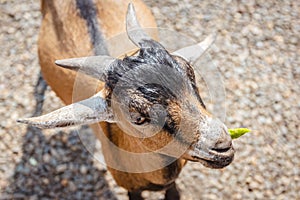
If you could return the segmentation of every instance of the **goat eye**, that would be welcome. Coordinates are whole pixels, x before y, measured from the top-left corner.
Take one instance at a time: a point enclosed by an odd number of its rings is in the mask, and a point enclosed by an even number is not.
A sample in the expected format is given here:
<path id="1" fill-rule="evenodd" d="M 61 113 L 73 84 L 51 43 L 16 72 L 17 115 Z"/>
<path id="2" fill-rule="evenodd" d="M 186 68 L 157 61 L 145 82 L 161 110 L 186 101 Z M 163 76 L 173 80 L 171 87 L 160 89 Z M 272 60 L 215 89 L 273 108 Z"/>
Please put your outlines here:
<path id="1" fill-rule="evenodd" d="M 146 120 L 146 118 L 141 116 L 137 117 L 134 123 L 137 125 L 142 125 Z"/>
<path id="2" fill-rule="evenodd" d="M 140 113 L 134 112 L 135 113 L 131 113 L 132 122 L 137 125 L 141 125 L 146 122 L 146 118 L 140 115 Z"/>

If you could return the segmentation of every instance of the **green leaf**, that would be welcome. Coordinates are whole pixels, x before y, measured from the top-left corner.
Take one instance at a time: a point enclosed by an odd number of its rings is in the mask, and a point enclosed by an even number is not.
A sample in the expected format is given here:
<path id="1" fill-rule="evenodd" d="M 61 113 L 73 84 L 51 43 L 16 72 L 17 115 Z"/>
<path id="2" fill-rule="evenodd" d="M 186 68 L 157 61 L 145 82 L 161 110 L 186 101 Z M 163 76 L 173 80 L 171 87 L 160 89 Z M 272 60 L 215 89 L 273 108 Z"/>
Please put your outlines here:
<path id="1" fill-rule="evenodd" d="M 248 132 L 252 131 L 251 130 L 247 128 L 236 128 L 234 129 L 228 129 L 230 135 L 232 139 L 236 139 Z"/>

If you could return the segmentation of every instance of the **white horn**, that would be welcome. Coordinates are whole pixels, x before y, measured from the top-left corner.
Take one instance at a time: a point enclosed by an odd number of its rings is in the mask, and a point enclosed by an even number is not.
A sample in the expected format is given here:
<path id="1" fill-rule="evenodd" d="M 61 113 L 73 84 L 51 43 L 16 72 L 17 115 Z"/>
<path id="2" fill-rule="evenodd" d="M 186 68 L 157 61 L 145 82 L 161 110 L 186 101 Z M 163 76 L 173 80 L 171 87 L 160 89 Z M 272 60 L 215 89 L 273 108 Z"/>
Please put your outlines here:
<path id="1" fill-rule="evenodd" d="M 42 116 L 22 119 L 17 120 L 17 122 L 23 123 L 38 127 L 44 129 L 50 128 L 63 127 L 73 125 L 78 125 L 95 123 L 101 121 L 113 122 L 113 115 L 107 104 L 106 100 L 102 96 L 102 91 L 88 99 L 63 107 L 57 110 Z"/>
<path id="2" fill-rule="evenodd" d="M 195 45 L 188 46 L 178 50 L 172 53 L 174 55 L 179 56 L 183 58 L 188 61 L 188 62 L 193 63 L 201 57 L 210 47 L 214 42 L 216 38 L 216 35 L 214 34 L 210 34 L 205 40 Z"/>
<path id="3" fill-rule="evenodd" d="M 141 47 L 139 43 L 140 43 L 144 40 L 151 40 L 151 38 L 142 28 L 139 23 L 137 19 L 136 14 L 134 7 L 132 3 L 129 3 L 127 12 L 126 21 L 126 28 L 127 34 L 129 38 L 136 46 Z"/>
<path id="4" fill-rule="evenodd" d="M 92 56 L 88 57 L 74 58 L 59 60 L 55 60 L 55 64 L 64 68 L 70 69 L 75 71 L 79 71 L 93 77 L 102 81 L 104 81 L 104 76 L 106 73 L 112 62 L 113 62 L 117 59 L 107 56 Z"/>

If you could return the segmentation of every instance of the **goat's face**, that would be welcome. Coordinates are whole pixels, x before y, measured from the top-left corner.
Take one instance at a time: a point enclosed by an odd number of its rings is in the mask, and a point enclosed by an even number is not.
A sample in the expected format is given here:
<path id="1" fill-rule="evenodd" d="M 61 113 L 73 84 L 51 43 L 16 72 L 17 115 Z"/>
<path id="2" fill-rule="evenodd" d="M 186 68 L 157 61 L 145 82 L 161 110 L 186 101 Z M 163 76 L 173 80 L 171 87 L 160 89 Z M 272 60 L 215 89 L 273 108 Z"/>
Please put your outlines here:
<path id="1" fill-rule="evenodd" d="M 171 141 L 176 140 L 173 150 L 173 155 L 177 155 L 183 154 L 182 157 L 189 160 L 202 162 L 206 166 L 216 168 L 227 166 L 233 159 L 234 151 L 232 147 L 231 140 L 226 127 L 222 122 L 217 119 L 212 117 L 207 111 L 197 89 L 193 67 L 184 59 L 178 56 L 173 56 L 157 42 L 152 40 L 144 40 L 139 43 L 140 49 L 138 56 L 127 57 L 122 60 L 117 60 L 111 64 L 107 74 L 105 78 L 107 90 L 111 92 L 106 96 L 109 100 L 114 119 L 125 132 L 135 137 L 138 137 L 144 140 L 143 145 L 154 152 L 172 143 Z M 169 152 L 160 152 L 165 153 L 169 154 Z"/>
<path id="2" fill-rule="evenodd" d="M 172 55 L 161 45 L 143 32 L 136 19 L 133 7 L 130 4 L 127 16 L 127 32 L 130 40 L 140 48 L 138 55 L 126 57 L 122 60 L 111 58 L 107 56 L 100 56 L 62 60 L 56 62 L 58 65 L 75 70 L 79 69 L 83 72 L 97 78 L 106 83 L 105 88 L 94 96 L 86 100 L 65 107 L 46 115 L 36 118 L 25 119 L 19 121 L 45 128 L 58 127 L 77 124 L 92 123 L 102 121 L 115 122 L 128 134 L 142 139 L 145 146 L 152 151 L 157 151 L 170 144 L 172 150 L 160 151 L 159 153 L 203 163 L 206 167 L 218 168 L 225 167 L 233 161 L 234 152 L 230 137 L 224 124 L 207 112 L 197 89 L 193 67 L 189 63 L 183 54 L 183 50 L 191 54 L 189 48 L 185 48 L 176 52 Z M 199 57 L 207 45 L 207 41 L 202 46 L 198 44 L 198 56 L 187 55 L 190 57 Z M 196 46 L 192 46 L 194 52 Z"/>

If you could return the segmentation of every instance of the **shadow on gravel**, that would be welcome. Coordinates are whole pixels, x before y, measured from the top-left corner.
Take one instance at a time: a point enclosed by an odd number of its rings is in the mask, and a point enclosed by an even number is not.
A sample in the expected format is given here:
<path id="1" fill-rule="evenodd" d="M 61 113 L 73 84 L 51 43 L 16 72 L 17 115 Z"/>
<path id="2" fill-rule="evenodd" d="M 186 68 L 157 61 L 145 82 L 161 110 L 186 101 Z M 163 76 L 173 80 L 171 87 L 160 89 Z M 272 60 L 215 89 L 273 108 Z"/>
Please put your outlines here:
<path id="1" fill-rule="evenodd" d="M 93 160 L 89 154 L 89 152 L 84 148 L 76 131 L 72 131 L 68 133 L 61 131 L 49 138 L 45 137 L 40 129 L 29 126 L 23 140 L 23 155 L 21 160 L 16 166 L 14 177 L 10 187 L 12 190 L 11 198 L 14 199 L 117 199 L 111 190 L 109 189 L 108 184 L 104 177 L 105 171 L 102 171 L 93 166 Z"/>
<path id="2" fill-rule="evenodd" d="M 0 197 L 0 199 L 29 199 L 31 200 L 38 199 L 94 199 L 113 200 L 118 199 L 110 189 L 104 175 L 106 172 L 97 168 L 93 165 L 93 159 L 83 145 L 78 135 L 78 130 L 66 132 L 60 131 L 49 137 L 45 137 L 41 129 L 29 126 L 23 139 L 22 151 L 23 155 L 20 162 L 16 166 L 9 188 L 9 195 L 5 197 Z M 35 89 L 34 94 L 36 102 L 35 110 L 33 116 L 41 115 L 44 99 L 44 95 L 47 88 L 47 85 L 40 73 Z M 79 131 L 86 137 L 93 135 L 87 126 L 82 126 Z"/>

